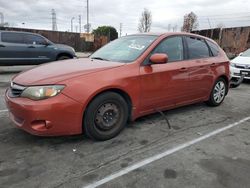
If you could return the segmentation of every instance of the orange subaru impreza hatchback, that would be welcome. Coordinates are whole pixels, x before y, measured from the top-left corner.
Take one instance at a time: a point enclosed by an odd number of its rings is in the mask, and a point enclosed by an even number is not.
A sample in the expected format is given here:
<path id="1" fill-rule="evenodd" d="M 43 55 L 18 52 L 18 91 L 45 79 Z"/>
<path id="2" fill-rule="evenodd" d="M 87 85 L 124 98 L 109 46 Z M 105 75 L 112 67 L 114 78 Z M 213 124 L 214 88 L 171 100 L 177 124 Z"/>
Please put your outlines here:
<path id="1" fill-rule="evenodd" d="M 7 89 L 5 99 L 8 107 L 11 120 L 20 128 L 34 135 L 49 136 L 69 135 L 85 133 L 88 137 L 98 140 L 108 140 L 119 134 L 129 120 L 134 120 L 141 116 L 190 104 L 204 101 L 211 106 L 217 106 L 221 104 L 227 94 L 229 86 L 229 60 L 221 48 L 212 40 L 198 35 L 183 33 L 152 34 L 154 33 L 132 35 L 120 38 L 108 44 L 94 53 L 89 58 L 69 60 L 45 64 L 19 74 L 12 79 L 10 88 Z"/>

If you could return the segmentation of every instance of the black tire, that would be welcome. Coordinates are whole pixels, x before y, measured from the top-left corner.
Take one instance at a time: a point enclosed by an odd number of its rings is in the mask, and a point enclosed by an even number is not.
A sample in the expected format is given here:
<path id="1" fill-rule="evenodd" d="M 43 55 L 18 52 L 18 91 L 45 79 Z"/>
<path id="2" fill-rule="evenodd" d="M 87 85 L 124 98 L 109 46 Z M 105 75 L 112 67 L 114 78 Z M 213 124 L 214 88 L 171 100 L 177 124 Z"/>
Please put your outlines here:
<path id="1" fill-rule="evenodd" d="M 238 84 L 235 84 L 235 83 L 237 83 L 240 78 L 232 78 L 232 80 L 231 81 L 233 81 L 233 82 L 231 82 L 231 84 L 230 84 L 230 88 L 236 88 L 239 87 L 241 85 L 241 83 Z M 235 82 L 234 84 L 233 82 Z"/>
<path id="2" fill-rule="evenodd" d="M 227 85 L 226 81 L 222 78 L 219 78 L 215 83 L 210 94 L 210 98 L 209 99 L 206 103 L 207 105 L 215 107 L 220 105 L 224 100 L 227 92 Z M 220 99 L 219 99 L 215 96 L 218 88 L 219 87 L 218 84 L 222 84 L 220 90 L 221 92 L 220 94 L 219 92 L 217 96 L 220 96 Z M 223 93 L 222 91 L 222 85 L 224 86 L 224 91 Z M 222 96 L 222 92 L 223 94 Z"/>
<path id="3" fill-rule="evenodd" d="M 122 96 L 114 92 L 106 92 L 101 94 L 94 99 L 88 106 L 86 110 L 84 115 L 83 128 L 86 135 L 87 136 L 92 139 L 102 141 L 111 139 L 118 135 L 122 130 L 125 126 L 128 120 L 128 106 L 126 102 Z"/>
<path id="4" fill-rule="evenodd" d="M 230 88 L 236 88 L 240 86 L 240 84 L 230 84 Z"/>
<path id="5" fill-rule="evenodd" d="M 59 60 L 73 59 L 71 57 L 67 56 L 60 56 L 56 59 Z"/>

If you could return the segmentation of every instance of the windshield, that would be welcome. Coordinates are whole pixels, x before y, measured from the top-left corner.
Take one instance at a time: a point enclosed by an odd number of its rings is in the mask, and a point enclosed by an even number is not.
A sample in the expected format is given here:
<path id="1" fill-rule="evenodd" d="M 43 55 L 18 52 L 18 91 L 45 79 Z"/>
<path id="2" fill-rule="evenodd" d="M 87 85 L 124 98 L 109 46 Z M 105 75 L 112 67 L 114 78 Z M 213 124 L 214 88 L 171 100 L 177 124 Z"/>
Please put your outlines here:
<path id="1" fill-rule="evenodd" d="M 95 59 L 110 61 L 123 62 L 131 62 L 137 59 L 153 42 L 157 37 L 158 36 L 154 36 L 148 35 L 140 36 L 136 35 L 138 36 L 128 36 L 120 38 L 106 45 L 100 49 L 90 56 L 90 58 Z"/>
<path id="2" fill-rule="evenodd" d="M 243 52 L 241 56 L 246 57 L 250 57 L 250 49 L 246 50 L 245 52 Z"/>

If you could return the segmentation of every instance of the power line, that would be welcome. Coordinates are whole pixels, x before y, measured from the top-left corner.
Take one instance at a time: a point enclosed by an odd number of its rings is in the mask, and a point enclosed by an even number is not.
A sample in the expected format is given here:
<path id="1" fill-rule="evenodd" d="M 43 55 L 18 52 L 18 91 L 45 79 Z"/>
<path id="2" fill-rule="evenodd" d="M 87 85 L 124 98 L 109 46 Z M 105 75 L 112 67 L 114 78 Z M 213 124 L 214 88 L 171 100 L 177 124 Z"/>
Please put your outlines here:
<path id="1" fill-rule="evenodd" d="M 209 17 L 222 17 L 230 15 L 236 16 L 234 15 L 243 15 L 250 14 L 250 12 L 242 12 L 240 13 L 230 13 L 226 14 L 226 13 L 224 14 L 220 14 L 214 15 L 215 14 L 211 15 L 198 15 L 198 17 L 206 17 L 204 18 Z"/>

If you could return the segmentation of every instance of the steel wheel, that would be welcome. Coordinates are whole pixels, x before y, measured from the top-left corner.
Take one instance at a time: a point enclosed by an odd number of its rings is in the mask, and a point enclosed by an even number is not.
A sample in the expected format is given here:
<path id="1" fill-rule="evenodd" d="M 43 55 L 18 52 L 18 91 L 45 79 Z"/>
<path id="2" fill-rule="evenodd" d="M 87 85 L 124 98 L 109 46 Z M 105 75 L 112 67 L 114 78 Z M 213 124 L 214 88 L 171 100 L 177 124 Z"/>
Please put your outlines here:
<path id="1" fill-rule="evenodd" d="M 112 129 L 119 121 L 119 120 L 121 117 L 121 111 L 117 105 L 113 103 L 104 103 L 104 104 L 100 106 L 97 110 L 95 114 L 95 124 L 97 128 L 104 131 Z"/>
<path id="2" fill-rule="evenodd" d="M 96 140 L 107 140 L 112 138 L 119 134 L 126 124 L 127 123 L 129 111 L 127 103 L 123 97 L 117 93 L 113 92 L 106 92 L 101 94 L 95 98 L 88 106 L 84 115 L 83 132 L 89 137 Z"/>

